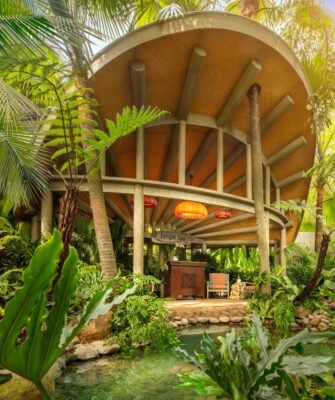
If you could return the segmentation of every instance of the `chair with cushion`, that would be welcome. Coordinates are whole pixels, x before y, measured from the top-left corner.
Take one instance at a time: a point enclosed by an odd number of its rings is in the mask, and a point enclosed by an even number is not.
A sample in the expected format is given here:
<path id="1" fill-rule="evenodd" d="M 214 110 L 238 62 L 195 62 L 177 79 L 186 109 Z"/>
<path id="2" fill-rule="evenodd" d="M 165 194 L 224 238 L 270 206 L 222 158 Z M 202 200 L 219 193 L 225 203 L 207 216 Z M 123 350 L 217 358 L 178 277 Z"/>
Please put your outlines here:
<path id="1" fill-rule="evenodd" d="M 227 296 L 228 299 L 229 297 L 229 274 L 219 273 L 210 273 L 209 276 L 209 280 L 207 283 L 207 298 L 209 298 L 211 292 L 212 293 L 218 293 L 219 296 Z"/>

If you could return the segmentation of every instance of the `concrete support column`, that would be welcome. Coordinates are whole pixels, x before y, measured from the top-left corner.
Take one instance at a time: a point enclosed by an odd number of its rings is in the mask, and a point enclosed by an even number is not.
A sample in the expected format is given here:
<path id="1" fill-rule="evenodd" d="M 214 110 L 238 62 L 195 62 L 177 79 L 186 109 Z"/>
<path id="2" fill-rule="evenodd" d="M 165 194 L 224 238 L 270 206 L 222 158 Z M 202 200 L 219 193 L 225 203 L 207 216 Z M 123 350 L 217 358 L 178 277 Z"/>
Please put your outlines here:
<path id="1" fill-rule="evenodd" d="M 280 265 L 284 268 L 283 270 L 283 274 L 286 275 L 286 259 L 284 249 L 285 251 L 286 245 L 286 228 L 282 228 L 281 230 L 280 249 Z"/>
<path id="2" fill-rule="evenodd" d="M 217 191 L 219 192 L 223 192 L 224 182 L 223 183 L 224 171 L 224 145 L 223 128 L 220 127 L 217 132 Z"/>
<path id="3" fill-rule="evenodd" d="M 179 124 L 179 133 L 178 140 L 179 138 L 178 155 L 178 183 L 181 185 L 185 185 L 186 181 L 186 166 L 185 162 L 186 146 L 186 121 L 181 120 Z"/>
<path id="4" fill-rule="evenodd" d="M 53 195 L 51 191 L 49 191 L 42 197 L 41 202 L 41 235 L 43 239 L 46 239 L 52 231 L 52 227 L 53 207 Z"/>
<path id="5" fill-rule="evenodd" d="M 273 247 L 274 261 L 274 266 L 276 266 L 280 264 L 279 254 L 279 250 L 277 242 L 276 244 L 275 242 Z"/>
<path id="6" fill-rule="evenodd" d="M 134 250 L 133 259 L 133 272 L 136 273 L 143 274 L 144 270 L 144 216 L 144 204 L 143 187 L 140 185 L 135 185 L 134 200 L 134 239 L 133 252 Z"/>
<path id="7" fill-rule="evenodd" d="M 202 253 L 207 253 L 207 245 L 208 244 L 204 243 L 202 245 Z"/>
<path id="8" fill-rule="evenodd" d="M 144 128 L 142 127 L 137 130 L 136 143 L 136 179 L 145 179 L 144 172 L 145 167 L 144 169 L 145 164 L 144 159 Z"/>
<path id="9" fill-rule="evenodd" d="M 41 230 L 39 218 L 39 215 L 36 215 L 32 217 L 31 222 L 31 239 L 32 241 L 36 241 L 40 239 L 41 235 Z"/>
<path id="10" fill-rule="evenodd" d="M 265 204 L 266 206 L 270 206 L 271 200 L 271 171 L 270 167 L 267 166 L 265 169 Z"/>
<path id="11" fill-rule="evenodd" d="M 246 194 L 247 199 L 253 200 L 252 199 L 252 162 L 251 149 L 251 145 L 247 143 L 246 148 Z"/>
<path id="12" fill-rule="evenodd" d="M 173 246 L 169 246 L 168 249 L 168 259 L 169 261 L 173 261 L 174 254 L 174 250 Z"/>

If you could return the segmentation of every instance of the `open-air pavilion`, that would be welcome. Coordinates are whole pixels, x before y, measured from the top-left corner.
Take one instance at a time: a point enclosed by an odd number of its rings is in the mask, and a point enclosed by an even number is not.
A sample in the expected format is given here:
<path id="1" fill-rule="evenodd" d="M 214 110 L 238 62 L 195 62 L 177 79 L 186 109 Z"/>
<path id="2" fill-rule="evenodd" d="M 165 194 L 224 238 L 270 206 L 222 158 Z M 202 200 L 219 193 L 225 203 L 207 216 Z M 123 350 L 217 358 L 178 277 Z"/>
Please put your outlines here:
<path id="1" fill-rule="evenodd" d="M 102 179 L 109 216 L 120 218 L 131 225 L 134 246 L 134 272 L 143 273 L 144 240 L 164 243 L 164 233 L 173 232 L 165 237 L 186 239 L 195 247 L 257 246 L 257 230 L 252 192 L 252 163 L 255 158 L 250 143 L 250 121 L 252 117 L 249 106 L 248 90 L 253 86 L 260 89 L 259 97 L 260 129 L 262 152 L 264 200 L 268 230 L 268 244 L 278 249 L 279 263 L 285 264 L 283 249 L 293 241 L 299 228 L 295 215 L 287 215 L 270 206 L 275 200 L 306 199 L 310 180 L 303 175 L 314 162 L 315 138 L 311 132 L 307 104 L 309 85 L 302 68 L 292 51 L 279 36 L 256 22 L 231 14 L 202 12 L 150 25 L 131 33 L 102 50 L 95 58 L 92 68 L 95 73 L 92 82 L 101 120 L 111 119 L 126 106 L 154 105 L 169 112 L 168 116 L 120 140 L 107 151 L 102 171 Z M 184 201 L 202 203 L 208 210 L 208 216 L 198 221 L 175 217 L 175 206 Z M 49 228 L 52 209 L 52 196 L 47 196 L 42 200 L 41 211 L 42 231 Z M 51 184 L 52 193 L 64 190 L 63 181 L 56 177 Z M 221 207 L 232 213 L 229 219 L 219 219 L 214 215 Z M 81 188 L 81 203 L 90 204 L 85 182 Z M 157 200 L 157 207 L 145 208 L 144 201 L 150 196 Z"/>

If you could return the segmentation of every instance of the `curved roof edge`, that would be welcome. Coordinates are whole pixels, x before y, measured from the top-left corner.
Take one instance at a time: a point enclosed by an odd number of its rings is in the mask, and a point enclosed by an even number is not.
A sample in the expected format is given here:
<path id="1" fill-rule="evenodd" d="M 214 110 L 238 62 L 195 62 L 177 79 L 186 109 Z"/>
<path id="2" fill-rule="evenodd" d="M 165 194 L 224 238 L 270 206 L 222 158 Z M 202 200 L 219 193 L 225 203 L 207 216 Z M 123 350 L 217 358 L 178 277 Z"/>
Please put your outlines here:
<path id="1" fill-rule="evenodd" d="M 101 69 L 112 60 L 129 50 L 141 44 L 166 36 L 189 31 L 201 29 L 217 29 L 228 30 L 241 33 L 254 38 L 264 43 L 278 52 L 294 69 L 300 78 L 304 85 L 308 94 L 311 95 L 311 87 L 303 68 L 297 57 L 289 46 L 279 35 L 257 22 L 248 18 L 234 14 L 222 12 L 209 12 L 197 12 L 185 14 L 184 16 L 162 21 L 158 21 L 135 30 L 120 38 L 108 45 L 97 54 L 92 61 L 92 70 L 94 74 Z"/>

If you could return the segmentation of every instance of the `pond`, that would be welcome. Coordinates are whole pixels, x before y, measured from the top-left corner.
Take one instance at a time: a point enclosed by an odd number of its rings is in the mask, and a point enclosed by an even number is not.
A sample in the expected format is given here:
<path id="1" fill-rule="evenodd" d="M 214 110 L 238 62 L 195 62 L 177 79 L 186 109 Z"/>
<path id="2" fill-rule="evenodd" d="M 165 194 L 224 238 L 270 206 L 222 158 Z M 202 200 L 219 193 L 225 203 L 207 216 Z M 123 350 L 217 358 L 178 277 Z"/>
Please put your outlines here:
<path id="1" fill-rule="evenodd" d="M 116 357 L 105 358 L 69 366 L 66 372 L 58 381 L 56 388 L 56 400 L 145 400 L 151 399 L 164 400 L 214 400 L 213 396 L 197 395 L 193 389 L 175 387 L 179 382 L 178 374 L 189 371 L 194 367 L 172 354 L 163 353 L 147 355 L 137 358 L 128 359 Z M 186 332 L 181 337 L 182 346 L 189 352 L 198 347 L 204 327 L 200 330 L 191 330 Z M 306 350 L 307 354 L 321 354 L 333 356 L 333 364 L 335 369 L 335 345 L 320 344 L 311 346 Z M 229 329 L 220 327 L 208 329 L 209 334 L 216 336 L 225 334 Z"/>

